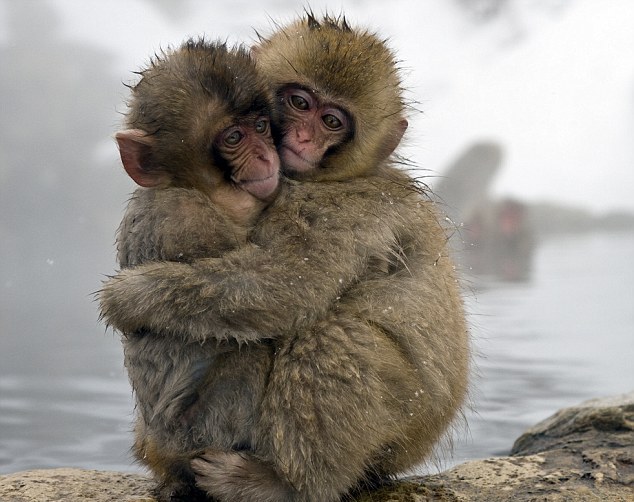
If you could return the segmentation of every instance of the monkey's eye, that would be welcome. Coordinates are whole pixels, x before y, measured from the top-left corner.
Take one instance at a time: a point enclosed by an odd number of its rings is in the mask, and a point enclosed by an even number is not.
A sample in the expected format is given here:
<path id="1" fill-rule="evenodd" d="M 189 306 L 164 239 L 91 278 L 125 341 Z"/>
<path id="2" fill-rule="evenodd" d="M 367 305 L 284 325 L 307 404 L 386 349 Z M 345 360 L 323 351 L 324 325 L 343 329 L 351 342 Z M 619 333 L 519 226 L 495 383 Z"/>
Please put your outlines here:
<path id="1" fill-rule="evenodd" d="M 255 123 L 255 131 L 259 134 L 263 134 L 267 132 L 268 128 L 268 121 L 265 119 L 258 119 Z"/>
<path id="2" fill-rule="evenodd" d="M 243 135 L 239 130 L 235 130 L 225 135 L 225 136 L 223 140 L 226 145 L 231 146 L 236 146 L 242 140 L 243 136 Z"/>
<path id="3" fill-rule="evenodd" d="M 343 123 L 342 122 L 339 118 L 332 114 L 326 114 L 322 116 L 322 120 L 326 126 L 328 128 L 332 130 L 337 130 L 343 127 Z"/>
<path id="4" fill-rule="evenodd" d="M 339 108 L 331 106 L 327 106 L 322 109 L 321 113 L 321 119 L 326 128 L 332 131 L 338 131 L 346 127 L 347 127 L 348 121 L 347 116 L 345 112 Z"/>
<path id="5" fill-rule="evenodd" d="M 308 109 L 309 107 L 309 103 L 307 99 L 306 99 L 302 96 L 295 94 L 290 96 L 289 100 L 292 106 L 298 110 L 299 110 L 303 111 Z"/>

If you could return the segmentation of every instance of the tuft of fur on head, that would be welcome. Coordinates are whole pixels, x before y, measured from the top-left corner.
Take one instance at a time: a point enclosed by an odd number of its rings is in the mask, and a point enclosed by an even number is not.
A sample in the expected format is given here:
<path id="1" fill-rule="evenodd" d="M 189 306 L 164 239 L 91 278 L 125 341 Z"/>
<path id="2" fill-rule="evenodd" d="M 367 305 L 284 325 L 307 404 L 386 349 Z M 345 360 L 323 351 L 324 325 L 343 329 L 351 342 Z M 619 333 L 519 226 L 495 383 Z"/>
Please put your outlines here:
<path id="1" fill-rule="evenodd" d="M 259 74 L 247 49 L 241 46 L 231 48 L 222 42 L 210 42 L 202 39 L 189 39 L 178 48 L 165 50 L 155 56 L 143 70 L 137 72 L 141 77 L 136 85 L 131 86 L 132 95 L 128 103 L 129 111 L 126 117 L 126 126 L 131 129 L 141 129 L 154 137 L 153 154 L 158 165 L 173 173 L 176 181 L 190 179 L 188 169 L 196 170 L 196 163 L 208 161 L 209 152 L 208 147 L 213 139 L 209 137 L 228 126 L 235 117 L 242 117 L 250 113 L 267 115 L 271 113 L 272 96 L 269 85 Z"/>
<path id="2" fill-rule="evenodd" d="M 280 29 L 268 38 L 260 36 L 260 43 L 254 49 L 257 66 L 276 90 L 292 84 L 298 85 L 320 94 L 322 98 L 337 104 L 347 110 L 354 119 L 353 139 L 325 156 L 317 177 L 321 179 L 345 179 L 372 173 L 389 156 L 401 137 L 402 129 L 399 125 L 405 117 L 400 74 L 395 57 L 386 41 L 370 31 L 351 28 L 344 16 L 334 17 L 326 14 L 318 20 L 312 12 L 306 12 L 302 18 Z M 328 168 L 346 166 L 345 170 Z"/>

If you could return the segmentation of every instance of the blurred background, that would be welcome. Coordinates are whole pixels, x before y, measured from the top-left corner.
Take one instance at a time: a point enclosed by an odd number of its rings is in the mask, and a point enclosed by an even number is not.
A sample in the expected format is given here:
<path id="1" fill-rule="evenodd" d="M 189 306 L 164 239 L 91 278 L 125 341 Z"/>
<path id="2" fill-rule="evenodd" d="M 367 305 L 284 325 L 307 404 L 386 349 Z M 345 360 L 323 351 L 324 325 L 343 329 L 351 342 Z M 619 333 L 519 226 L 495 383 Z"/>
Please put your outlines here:
<path id="1" fill-rule="evenodd" d="M 314 0 L 312 10 L 346 14 L 352 24 L 366 26 L 389 38 L 401 61 L 413 111 L 403 151 L 446 209 L 455 231 L 452 240 L 463 275 L 475 350 L 472 410 L 467 413 L 468 427 L 457 426 L 453 456 L 445 455 L 441 467 L 471 459 L 506 453 L 524 429 L 559 409 L 585 399 L 629 391 L 634 387 L 634 94 L 634 4 L 628 0 L 391 0 Z M 0 474 L 39 467 L 73 466 L 102 469 L 138 470 L 129 457 L 133 404 L 118 337 L 99 324 L 92 294 L 115 268 L 114 235 L 133 185 L 120 166 L 113 134 L 121 124 L 128 84 L 153 53 L 195 35 L 252 43 L 255 29 L 264 34 L 302 12 L 302 4 L 289 0 L 215 2 L 202 0 L 0 0 Z"/>

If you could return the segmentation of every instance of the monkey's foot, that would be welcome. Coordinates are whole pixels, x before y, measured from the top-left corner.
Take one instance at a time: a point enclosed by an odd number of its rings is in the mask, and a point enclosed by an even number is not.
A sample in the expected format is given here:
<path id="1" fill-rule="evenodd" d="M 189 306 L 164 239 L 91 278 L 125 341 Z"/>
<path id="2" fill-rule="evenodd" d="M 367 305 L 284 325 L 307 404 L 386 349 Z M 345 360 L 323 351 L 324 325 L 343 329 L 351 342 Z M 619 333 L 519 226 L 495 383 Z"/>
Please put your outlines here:
<path id="1" fill-rule="evenodd" d="M 203 455 L 191 461 L 191 465 L 196 477 L 196 482 L 199 488 L 203 489 L 210 495 L 224 502 L 277 502 L 287 499 L 289 491 L 285 484 L 279 478 L 271 466 L 244 452 L 207 450 Z"/>

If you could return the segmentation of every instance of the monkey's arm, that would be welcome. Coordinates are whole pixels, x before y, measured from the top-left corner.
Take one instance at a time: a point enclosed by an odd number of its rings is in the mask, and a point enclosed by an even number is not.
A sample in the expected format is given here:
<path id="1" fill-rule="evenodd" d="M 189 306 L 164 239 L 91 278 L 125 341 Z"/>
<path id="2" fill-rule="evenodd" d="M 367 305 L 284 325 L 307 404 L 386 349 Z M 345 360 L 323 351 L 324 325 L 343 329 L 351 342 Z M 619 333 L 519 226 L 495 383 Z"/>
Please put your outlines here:
<path id="1" fill-rule="evenodd" d="M 189 264 L 177 263 L 152 263 L 124 270 L 105 283 L 100 295 L 102 316 L 108 324 L 123 332 L 133 332 L 143 328 L 159 332 L 176 333 L 202 341 L 211 335 L 217 338 L 234 338 L 245 341 L 274 336 L 278 333 L 310 324 L 324 315 L 343 292 L 363 276 L 370 262 L 390 262 L 396 239 L 393 229 L 399 226 L 400 218 L 399 204 L 394 204 L 394 196 L 356 183 L 330 185 L 323 183 L 311 188 L 308 182 L 283 195 L 284 199 L 276 202 L 261 224 L 256 238 L 263 246 L 249 245 L 227 254 L 220 260 L 199 259 Z"/>
<path id="2" fill-rule="evenodd" d="M 336 298 L 341 295 L 344 289 L 356 280 L 364 268 L 365 258 L 357 254 L 354 239 L 348 234 L 333 251 L 323 250 L 318 258 L 312 253 L 301 253 L 297 248 L 280 243 L 280 251 L 270 250 L 251 245 L 241 249 L 224 259 L 200 259 L 189 264 L 172 262 L 150 263 L 124 270 L 105 283 L 100 295 L 102 316 L 108 324 L 125 333 L 134 332 L 142 328 L 152 331 L 177 334 L 203 340 L 211 336 L 222 339 L 233 338 L 244 341 L 273 336 L 280 331 L 309 323 L 325 313 Z"/>

